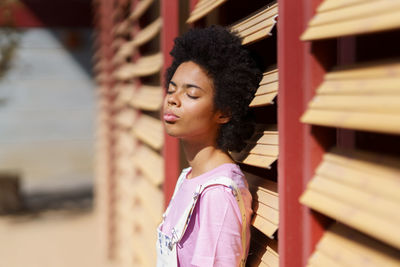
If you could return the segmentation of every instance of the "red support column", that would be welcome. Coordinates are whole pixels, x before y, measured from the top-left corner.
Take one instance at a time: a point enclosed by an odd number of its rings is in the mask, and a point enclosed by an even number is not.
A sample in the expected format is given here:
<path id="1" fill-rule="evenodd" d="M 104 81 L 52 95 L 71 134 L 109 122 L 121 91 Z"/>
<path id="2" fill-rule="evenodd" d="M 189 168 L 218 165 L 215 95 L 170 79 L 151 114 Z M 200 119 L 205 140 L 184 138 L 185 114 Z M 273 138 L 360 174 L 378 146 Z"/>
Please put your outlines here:
<path id="1" fill-rule="evenodd" d="M 300 36 L 305 29 L 316 8 L 321 1 L 317 0 L 302 1 L 294 0 L 279 0 L 278 42 L 279 95 L 278 100 L 279 159 L 278 166 L 278 185 L 280 206 L 279 229 L 279 244 L 280 266 L 284 267 L 305 266 L 308 259 L 324 230 L 324 219 L 299 203 L 299 198 L 309 180 L 313 177 L 315 169 L 321 159 L 327 145 L 331 143 L 332 137 L 330 130 L 310 126 L 301 123 L 300 118 L 306 108 L 309 101 L 312 97 L 316 88 L 322 80 L 325 73 L 325 65 L 329 60 L 323 62 L 315 56 L 330 52 L 329 45 L 323 43 L 313 46 L 309 43 L 300 41 Z"/>
<path id="2" fill-rule="evenodd" d="M 110 260 L 115 258 L 115 237 L 116 229 L 115 220 L 116 216 L 115 203 L 116 196 L 115 195 L 115 145 L 113 119 L 114 113 L 112 108 L 113 96 L 107 95 L 106 97 L 108 105 L 107 106 L 107 111 L 109 118 L 107 128 L 108 128 L 107 145 L 107 153 L 108 171 L 106 179 L 107 179 L 107 222 L 107 256 Z M 112 16 L 114 0 L 113 1 L 105 0 L 99 0 L 99 8 L 100 16 L 98 21 L 100 29 L 99 33 L 101 57 L 106 63 L 104 67 L 104 73 L 106 78 L 103 85 L 109 93 L 114 86 L 114 82 L 112 78 L 113 68 L 111 61 L 113 57 L 112 42 L 113 41 L 112 30 L 114 25 Z"/>
<path id="3" fill-rule="evenodd" d="M 178 0 L 161 0 L 161 15 L 163 19 L 163 26 L 161 40 L 161 48 L 163 55 L 164 63 L 162 71 L 162 77 L 161 81 L 163 87 L 164 85 L 164 74 L 168 66 L 172 63 L 172 59 L 169 53 L 173 46 L 173 40 L 179 35 L 179 4 Z M 179 145 L 178 140 L 165 134 L 164 151 L 163 150 L 165 168 L 164 166 L 165 177 L 164 186 L 165 206 L 168 205 L 170 199 L 173 193 L 176 181 L 179 175 L 180 168 L 179 155 Z"/>

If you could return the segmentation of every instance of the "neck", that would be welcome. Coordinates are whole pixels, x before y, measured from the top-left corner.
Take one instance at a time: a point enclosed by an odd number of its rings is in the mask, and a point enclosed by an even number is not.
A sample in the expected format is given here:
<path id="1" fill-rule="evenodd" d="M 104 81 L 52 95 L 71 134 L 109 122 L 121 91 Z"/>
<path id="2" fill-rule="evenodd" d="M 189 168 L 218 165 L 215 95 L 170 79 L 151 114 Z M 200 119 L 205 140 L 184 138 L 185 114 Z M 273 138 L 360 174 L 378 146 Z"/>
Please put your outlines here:
<path id="1" fill-rule="evenodd" d="M 196 177 L 217 167 L 222 164 L 227 163 L 234 163 L 228 154 L 217 147 L 215 143 L 199 143 L 188 141 L 183 140 L 182 142 L 187 161 L 192 168 L 192 172 L 188 175 L 188 179 Z"/>

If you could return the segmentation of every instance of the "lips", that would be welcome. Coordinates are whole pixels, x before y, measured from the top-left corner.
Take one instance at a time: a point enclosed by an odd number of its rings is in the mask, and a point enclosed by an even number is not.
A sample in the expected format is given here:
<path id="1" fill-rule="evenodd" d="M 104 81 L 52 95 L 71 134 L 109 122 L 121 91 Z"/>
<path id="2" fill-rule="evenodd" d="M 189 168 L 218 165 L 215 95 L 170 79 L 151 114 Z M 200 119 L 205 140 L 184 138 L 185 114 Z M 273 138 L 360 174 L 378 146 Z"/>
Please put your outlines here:
<path id="1" fill-rule="evenodd" d="M 169 111 L 168 111 L 166 112 L 165 112 L 163 117 L 164 119 L 164 121 L 169 122 L 174 122 L 178 120 L 179 118 L 179 116 L 178 116 L 173 113 Z"/>

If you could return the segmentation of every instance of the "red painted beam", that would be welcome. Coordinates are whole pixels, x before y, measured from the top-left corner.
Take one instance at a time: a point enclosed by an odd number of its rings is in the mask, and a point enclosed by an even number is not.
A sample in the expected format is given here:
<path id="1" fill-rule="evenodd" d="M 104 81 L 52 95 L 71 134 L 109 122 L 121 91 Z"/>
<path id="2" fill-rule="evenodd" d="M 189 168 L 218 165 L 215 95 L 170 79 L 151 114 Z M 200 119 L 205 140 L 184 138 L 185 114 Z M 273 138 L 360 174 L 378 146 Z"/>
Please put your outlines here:
<path id="1" fill-rule="evenodd" d="M 165 78 L 164 74 L 167 68 L 172 63 L 172 59 L 169 53 L 173 47 L 173 42 L 179 33 L 179 0 L 161 0 L 161 13 L 163 20 L 163 27 L 161 39 L 161 49 L 163 54 L 164 64 L 162 71 L 162 85 L 163 87 Z M 165 206 L 167 206 L 173 193 L 176 182 L 180 172 L 179 149 L 179 144 L 177 139 L 164 134 L 165 138 L 164 148 L 163 152 L 165 167 L 165 177 L 164 186 Z"/>
<path id="2" fill-rule="evenodd" d="M 304 126 L 300 124 L 299 119 L 305 107 L 302 102 L 304 89 L 302 73 L 304 61 L 304 46 L 299 40 L 300 33 L 304 30 L 304 14 L 300 11 L 304 8 L 302 1 L 295 1 L 285 0 L 279 2 L 278 43 L 279 96 L 278 99 L 278 120 L 279 142 L 278 177 L 279 207 L 279 233 L 278 231 L 279 246 L 280 266 L 284 267 L 295 266 L 302 266 L 303 258 L 302 252 L 303 246 L 302 237 L 303 222 L 302 218 L 303 214 L 298 199 L 303 190 L 302 164 L 304 141 L 301 135 L 293 139 L 293 133 L 297 133 L 301 134 L 304 130 Z"/>
<path id="3" fill-rule="evenodd" d="M 116 255 L 116 236 L 117 226 L 115 221 L 116 215 L 115 203 L 116 199 L 115 190 L 116 183 L 115 176 L 116 167 L 115 162 L 116 151 L 115 150 L 115 130 L 113 122 L 114 111 L 111 109 L 113 98 L 108 96 L 106 99 L 109 104 L 106 111 L 108 113 L 109 117 L 107 128 L 108 128 L 107 143 L 107 160 L 108 164 L 107 183 L 108 188 L 107 189 L 108 194 L 107 197 L 107 259 L 115 259 Z M 112 44 L 113 38 L 112 29 L 114 25 L 112 18 L 113 5 L 115 0 L 98 0 L 98 7 L 96 11 L 99 16 L 97 20 L 99 44 L 98 48 L 101 52 L 101 58 L 107 63 L 104 67 L 104 72 L 107 76 L 107 78 L 103 85 L 107 90 L 111 90 L 113 86 L 113 81 L 111 77 L 113 71 L 113 67 L 111 63 L 113 56 Z"/>
<path id="4" fill-rule="evenodd" d="M 279 0 L 278 44 L 279 93 L 278 102 L 279 157 L 278 166 L 278 185 L 280 206 L 279 245 L 280 267 L 306 266 L 307 261 L 314 248 L 324 231 L 325 223 L 325 218 L 313 212 L 308 208 L 299 203 L 299 198 L 309 181 L 313 176 L 316 168 L 319 163 L 326 148 L 331 142 L 330 130 L 310 126 L 301 123 L 300 119 L 314 93 L 316 88 L 321 82 L 326 71 L 325 59 L 318 56 L 330 52 L 329 46 L 320 43 L 315 46 L 309 42 L 303 42 L 299 39 L 306 27 L 316 8 L 321 0 Z"/>

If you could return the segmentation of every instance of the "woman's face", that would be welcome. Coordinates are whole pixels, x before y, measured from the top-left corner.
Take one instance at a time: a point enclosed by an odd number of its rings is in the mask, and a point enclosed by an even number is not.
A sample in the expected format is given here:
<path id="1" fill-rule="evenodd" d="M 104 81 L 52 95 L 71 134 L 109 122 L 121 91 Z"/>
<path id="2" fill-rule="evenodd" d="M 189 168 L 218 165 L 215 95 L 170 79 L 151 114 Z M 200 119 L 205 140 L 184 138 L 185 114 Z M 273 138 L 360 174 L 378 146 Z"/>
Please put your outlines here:
<path id="1" fill-rule="evenodd" d="M 165 97 L 163 106 L 164 114 L 163 118 L 166 131 L 169 135 L 180 138 L 184 140 L 190 140 L 198 142 L 215 143 L 219 127 L 221 123 L 226 123 L 229 119 L 223 117 L 221 112 L 215 110 L 213 101 L 214 95 L 214 89 L 212 81 L 201 67 L 192 61 L 188 61 L 181 64 L 176 70 L 171 80 Z"/>

